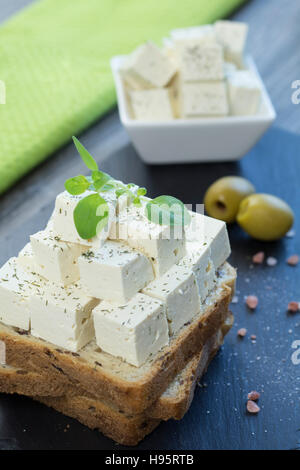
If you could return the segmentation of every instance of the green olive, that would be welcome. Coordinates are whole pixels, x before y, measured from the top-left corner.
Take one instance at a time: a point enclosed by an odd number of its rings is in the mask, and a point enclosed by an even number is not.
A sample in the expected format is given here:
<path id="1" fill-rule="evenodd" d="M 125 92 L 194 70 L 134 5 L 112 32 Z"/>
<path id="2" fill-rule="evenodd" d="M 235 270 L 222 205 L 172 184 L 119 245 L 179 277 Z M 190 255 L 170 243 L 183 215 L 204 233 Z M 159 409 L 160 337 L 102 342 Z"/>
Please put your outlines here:
<path id="1" fill-rule="evenodd" d="M 215 218 L 220 219 L 228 223 L 235 222 L 240 203 L 246 196 L 255 192 L 255 188 L 249 181 L 244 178 L 236 176 L 226 176 L 228 177 L 223 177 L 214 182 L 207 190 L 204 197 L 204 201 L 205 209 L 209 215 Z"/>
<path id="2" fill-rule="evenodd" d="M 279 198 L 275 196 L 267 194 L 253 194 L 242 200 L 237 216 L 237 221 L 242 228 L 252 237 L 264 241 L 271 241 L 276 240 L 284 236 L 289 230 L 293 224 L 294 218 L 293 212 L 289 205 Z"/>

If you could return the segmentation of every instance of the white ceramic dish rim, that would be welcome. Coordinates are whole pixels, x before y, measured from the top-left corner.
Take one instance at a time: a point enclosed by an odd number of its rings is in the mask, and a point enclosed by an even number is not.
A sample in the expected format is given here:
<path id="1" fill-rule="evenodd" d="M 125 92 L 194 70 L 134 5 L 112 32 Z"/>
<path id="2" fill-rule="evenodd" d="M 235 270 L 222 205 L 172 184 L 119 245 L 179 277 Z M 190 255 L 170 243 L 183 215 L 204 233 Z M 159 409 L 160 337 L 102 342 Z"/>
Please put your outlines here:
<path id="1" fill-rule="evenodd" d="M 265 106 L 264 112 L 249 116 L 233 116 L 219 117 L 203 118 L 179 119 L 159 121 L 146 121 L 136 120 L 130 117 L 127 110 L 126 99 L 123 82 L 119 70 L 121 65 L 127 56 L 123 55 L 121 56 L 114 56 L 110 62 L 115 83 L 120 117 L 121 121 L 125 126 L 144 127 L 149 127 L 153 128 L 154 126 L 165 127 L 171 127 L 209 126 L 215 124 L 229 126 L 235 123 L 252 123 L 265 122 L 266 120 L 275 120 L 276 116 L 276 112 L 274 108 L 268 93 L 258 71 L 255 63 L 253 59 L 250 55 L 247 56 L 245 62 L 248 68 L 254 72 L 260 84 L 262 92 L 262 101 Z"/>

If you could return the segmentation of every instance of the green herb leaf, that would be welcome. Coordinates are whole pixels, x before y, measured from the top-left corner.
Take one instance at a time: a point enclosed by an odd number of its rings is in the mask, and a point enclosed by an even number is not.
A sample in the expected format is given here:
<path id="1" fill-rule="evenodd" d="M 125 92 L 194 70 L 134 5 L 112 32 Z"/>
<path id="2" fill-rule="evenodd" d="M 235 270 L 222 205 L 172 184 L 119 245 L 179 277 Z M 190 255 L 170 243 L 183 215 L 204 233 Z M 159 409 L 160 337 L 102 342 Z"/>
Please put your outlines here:
<path id="1" fill-rule="evenodd" d="M 146 204 L 145 213 L 146 217 L 152 222 L 161 225 L 168 225 L 173 226 L 178 225 L 182 226 L 190 224 L 191 219 L 190 215 L 184 204 L 180 200 L 176 198 L 171 196 L 164 195 L 156 198 Z"/>
<path id="2" fill-rule="evenodd" d="M 86 177 L 82 175 L 81 175 L 68 179 L 65 183 L 65 189 L 72 195 L 79 195 L 83 193 L 90 187 L 90 183 Z"/>
<path id="3" fill-rule="evenodd" d="M 74 135 L 73 137 L 73 141 L 83 161 L 88 168 L 93 171 L 98 170 L 98 164 L 87 150 Z"/>
<path id="4" fill-rule="evenodd" d="M 109 209 L 106 201 L 98 194 L 92 194 L 82 199 L 77 205 L 74 211 L 74 222 L 78 233 L 81 238 L 86 239 L 91 239 L 103 229 L 107 223 L 109 215 Z"/>
<path id="5" fill-rule="evenodd" d="M 137 196 L 143 196 L 147 194 L 147 189 L 143 187 L 140 187 L 137 191 Z"/>
<path id="6" fill-rule="evenodd" d="M 141 207 L 141 204 L 140 197 L 134 197 L 133 202 L 134 205 L 138 207 Z"/>
<path id="7" fill-rule="evenodd" d="M 94 184 L 95 189 L 98 191 L 110 180 L 112 179 L 111 176 L 99 170 L 96 170 L 92 172 L 92 177 Z"/>

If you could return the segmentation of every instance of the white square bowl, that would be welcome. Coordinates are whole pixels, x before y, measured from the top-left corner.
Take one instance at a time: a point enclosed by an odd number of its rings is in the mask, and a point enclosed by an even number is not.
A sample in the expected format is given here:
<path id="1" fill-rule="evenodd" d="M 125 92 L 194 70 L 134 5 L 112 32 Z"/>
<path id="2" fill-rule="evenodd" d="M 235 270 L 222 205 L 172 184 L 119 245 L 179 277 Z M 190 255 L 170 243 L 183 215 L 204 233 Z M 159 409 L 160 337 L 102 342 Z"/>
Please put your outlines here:
<path id="1" fill-rule="evenodd" d="M 216 118 L 176 119 L 169 121 L 137 121 L 131 117 L 124 86 L 119 70 L 126 56 L 117 56 L 111 59 L 111 66 L 115 83 L 117 96 L 120 119 L 131 139 L 132 143 L 142 159 L 149 164 L 169 164 L 199 162 L 226 161 L 231 161 L 240 159 L 250 150 L 270 126 L 277 116 L 269 96 L 252 58 L 248 57 L 246 61 L 247 68 L 253 71 L 261 84 L 262 100 L 258 114 L 251 116 L 232 116 Z"/>

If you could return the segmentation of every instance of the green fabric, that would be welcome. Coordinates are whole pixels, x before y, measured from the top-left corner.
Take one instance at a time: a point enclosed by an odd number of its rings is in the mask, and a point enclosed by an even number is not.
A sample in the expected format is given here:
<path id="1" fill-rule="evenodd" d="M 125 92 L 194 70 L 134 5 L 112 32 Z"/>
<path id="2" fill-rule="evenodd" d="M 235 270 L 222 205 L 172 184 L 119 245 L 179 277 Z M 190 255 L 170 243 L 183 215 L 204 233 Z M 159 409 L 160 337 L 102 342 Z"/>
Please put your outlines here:
<path id="1" fill-rule="evenodd" d="M 173 28 L 211 22 L 228 14 L 246 0 L 44 0 L 35 3 L 7 22 L 0 29 L 0 79 L 6 84 L 6 104 L 0 104 L 0 192 L 4 191 L 18 179 L 69 140 L 72 134 L 78 134 L 108 110 L 114 106 L 116 101 L 109 60 L 114 55 L 126 53 L 148 38 L 158 41 Z"/>

